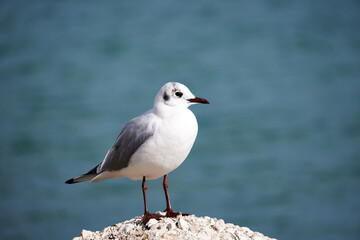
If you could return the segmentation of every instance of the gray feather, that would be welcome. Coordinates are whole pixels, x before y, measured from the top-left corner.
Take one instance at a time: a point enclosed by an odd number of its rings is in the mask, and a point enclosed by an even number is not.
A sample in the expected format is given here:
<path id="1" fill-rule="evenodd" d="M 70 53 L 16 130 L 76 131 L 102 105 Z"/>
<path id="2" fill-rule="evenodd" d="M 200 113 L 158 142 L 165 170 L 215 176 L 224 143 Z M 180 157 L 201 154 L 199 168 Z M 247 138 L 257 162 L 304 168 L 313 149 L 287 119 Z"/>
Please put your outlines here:
<path id="1" fill-rule="evenodd" d="M 112 171 L 119 170 L 128 166 L 131 158 L 138 148 L 148 140 L 155 133 L 148 124 L 143 124 L 143 120 L 148 117 L 147 113 L 133 119 L 126 124 L 120 133 L 116 140 L 114 145 L 110 148 L 103 161 L 103 162 L 98 165 L 85 174 L 68 180 L 66 182 L 67 184 L 71 184 L 84 181 L 88 181 L 93 179 L 101 173 L 105 171 Z"/>
<path id="2" fill-rule="evenodd" d="M 111 147 L 106 156 L 102 164 L 99 165 L 96 172 L 98 174 L 105 171 L 113 171 L 128 167 L 130 159 L 137 149 L 150 138 L 153 134 L 153 132 L 149 130 L 148 126 L 140 123 L 139 119 L 135 118 L 127 123 L 117 138 L 115 144 Z"/>

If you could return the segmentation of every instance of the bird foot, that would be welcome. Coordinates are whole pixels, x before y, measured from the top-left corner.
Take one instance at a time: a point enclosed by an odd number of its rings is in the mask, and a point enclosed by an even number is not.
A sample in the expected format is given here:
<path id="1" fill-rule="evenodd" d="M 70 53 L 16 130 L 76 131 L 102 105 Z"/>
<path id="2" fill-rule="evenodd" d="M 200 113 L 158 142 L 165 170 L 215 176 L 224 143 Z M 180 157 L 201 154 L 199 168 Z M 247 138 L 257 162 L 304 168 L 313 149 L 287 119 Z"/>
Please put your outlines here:
<path id="1" fill-rule="evenodd" d="M 154 213 L 146 212 L 143 216 L 142 220 L 145 225 L 150 219 L 154 219 L 158 220 L 162 217 L 165 217 L 162 215 Z"/>
<path id="2" fill-rule="evenodd" d="M 145 225 L 150 219 L 153 219 L 160 220 L 160 218 L 168 217 L 173 218 L 175 218 L 180 215 L 184 216 L 188 216 L 190 215 L 186 213 L 176 212 L 175 212 L 171 209 L 166 209 L 166 214 L 165 216 L 160 214 L 147 212 L 143 215 L 142 221 Z"/>
<path id="3" fill-rule="evenodd" d="M 166 212 L 166 217 L 174 218 L 178 216 L 179 215 L 186 216 L 190 215 L 188 214 L 179 212 L 175 212 L 171 209 L 167 209 L 165 210 Z"/>

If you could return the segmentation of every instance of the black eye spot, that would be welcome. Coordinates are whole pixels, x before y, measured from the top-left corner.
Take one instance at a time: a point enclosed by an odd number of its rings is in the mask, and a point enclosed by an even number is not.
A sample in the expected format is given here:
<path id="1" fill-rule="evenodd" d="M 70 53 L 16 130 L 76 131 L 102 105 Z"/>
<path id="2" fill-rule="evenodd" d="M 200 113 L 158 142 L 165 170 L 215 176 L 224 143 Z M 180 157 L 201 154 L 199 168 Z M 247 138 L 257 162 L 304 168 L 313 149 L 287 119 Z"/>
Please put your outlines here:
<path id="1" fill-rule="evenodd" d="M 168 95 L 165 93 L 164 92 L 163 98 L 165 101 L 169 100 L 169 95 Z"/>
<path id="2" fill-rule="evenodd" d="M 180 98 L 184 95 L 183 94 L 182 92 L 175 92 L 175 95 Z"/>

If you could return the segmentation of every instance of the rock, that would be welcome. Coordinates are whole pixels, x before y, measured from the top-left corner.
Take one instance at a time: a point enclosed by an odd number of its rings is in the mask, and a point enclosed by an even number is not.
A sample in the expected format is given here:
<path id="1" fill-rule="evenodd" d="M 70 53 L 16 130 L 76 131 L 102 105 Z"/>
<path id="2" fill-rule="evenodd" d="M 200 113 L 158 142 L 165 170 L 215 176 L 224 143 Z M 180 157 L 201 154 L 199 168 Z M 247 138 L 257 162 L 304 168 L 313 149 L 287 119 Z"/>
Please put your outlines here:
<path id="1" fill-rule="evenodd" d="M 83 237 L 84 238 L 91 238 L 92 237 L 94 233 L 90 231 L 86 230 L 82 230 L 81 234 Z"/>
<path id="2" fill-rule="evenodd" d="M 180 217 L 177 223 L 178 227 L 183 230 L 187 231 L 189 229 L 189 225 L 188 225 L 187 221 L 186 221 L 181 217 Z"/>
<path id="3" fill-rule="evenodd" d="M 168 231 L 175 230 L 177 228 L 174 222 L 169 222 L 171 223 L 168 223 L 166 227 Z"/>
<path id="4" fill-rule="evenodd" d="M 126 221 L 104 229 L 101 231 L 92 232 L 87 230 L 82 230 L 80 236 L 73 239 L 74 240 L 111 240 L 115 239 L 119 240 L 128 239 L 126 240 L 145 239 L 149 240 L 162 239 L 180 240 L 185 239 L 189 240 L 202 239 L 213 239 L 256 240 L 271 240 L 272 238 L 267 237 L 260 233 L 251 231 L 248 227 L 241 227 L 230 223 L 226 223 L 221 219 L 206 217 L 196 217 L 195 215 L 185 216 L 180 215 L 176 218 L 170 218 L 164 217 L 159 220 L 151 219 L 146 225 L 142 224 L 141 216 Z"/>
<path id="5" fill-rule="evenodd" d="M 150 228 L 154 225 L 158 223 L 159 222 L 155 219 L 151 219 L 147 222 L 146 226 L 149 228 Z"/>

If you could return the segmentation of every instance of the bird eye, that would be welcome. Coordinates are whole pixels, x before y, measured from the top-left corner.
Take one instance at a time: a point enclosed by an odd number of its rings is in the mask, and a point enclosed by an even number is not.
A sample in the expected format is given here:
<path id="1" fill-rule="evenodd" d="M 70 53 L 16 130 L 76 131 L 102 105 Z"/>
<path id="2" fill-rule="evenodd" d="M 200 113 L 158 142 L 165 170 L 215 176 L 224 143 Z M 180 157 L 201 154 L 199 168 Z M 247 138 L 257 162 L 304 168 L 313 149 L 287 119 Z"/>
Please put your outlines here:
<path id="1" fill-rule="evenodd" d="M 180 98 L 182 97 L 183 93 L 181 92 L 175 92 L 175 95 Z"/>

